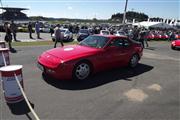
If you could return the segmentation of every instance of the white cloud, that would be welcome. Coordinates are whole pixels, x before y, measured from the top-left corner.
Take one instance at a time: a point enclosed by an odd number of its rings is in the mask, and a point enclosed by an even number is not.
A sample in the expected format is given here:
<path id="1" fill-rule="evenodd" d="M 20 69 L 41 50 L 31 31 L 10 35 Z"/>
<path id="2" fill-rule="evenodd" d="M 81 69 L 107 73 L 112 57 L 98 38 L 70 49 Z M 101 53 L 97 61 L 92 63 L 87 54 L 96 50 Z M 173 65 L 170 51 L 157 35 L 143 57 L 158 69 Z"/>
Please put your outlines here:
<path id="1" fill-rule="evenodd" d="M 68 10 L 72 10 L 73 8 L 70 6 L 67 7 Z"/>

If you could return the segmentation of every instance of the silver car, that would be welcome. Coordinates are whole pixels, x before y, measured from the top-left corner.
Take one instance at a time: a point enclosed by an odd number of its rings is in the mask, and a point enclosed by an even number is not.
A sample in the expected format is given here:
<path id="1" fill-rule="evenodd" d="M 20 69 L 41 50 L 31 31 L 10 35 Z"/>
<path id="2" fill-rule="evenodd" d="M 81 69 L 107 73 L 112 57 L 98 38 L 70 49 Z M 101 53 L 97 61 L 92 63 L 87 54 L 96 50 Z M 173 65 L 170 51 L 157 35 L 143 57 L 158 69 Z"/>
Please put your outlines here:
<path id="1" fill-rule="evenodd" d="M 67 29 L 61 29 L 61 31 L 63 38 L 62 36 L 64 42 L 65 41 L 72 41 L 73 40 L 73 36 L 72 32 L 71 32 Z M 52 40 L 55 41 L 55 34 L 52 35 Z"/>

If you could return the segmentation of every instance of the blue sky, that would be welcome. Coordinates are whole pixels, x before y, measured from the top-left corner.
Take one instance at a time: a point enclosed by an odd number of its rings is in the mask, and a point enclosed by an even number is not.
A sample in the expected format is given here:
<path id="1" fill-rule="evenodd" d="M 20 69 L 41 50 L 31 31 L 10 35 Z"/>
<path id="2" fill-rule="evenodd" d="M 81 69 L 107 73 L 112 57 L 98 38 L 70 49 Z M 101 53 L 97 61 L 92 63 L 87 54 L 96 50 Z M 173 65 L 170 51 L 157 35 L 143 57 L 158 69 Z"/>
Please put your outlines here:
<path id="1" fill-rule="evenodd" d="M 21 7 L 30 9 L 26 11 L 22 11 L 25 13 L 29 16 L 44 16 L 48 17 L 65 18 L 74 18 L 91 19 L 95 17 L 98 19 L 107 19 L 111 17 L 111 15 L 119 12 L 123 13 L 124 10 L 125 0 L 1 0 L 3 4 L 4 7 Z M 146 14 L 150 17 L 160 17 L 168 19 L 180 19 L 180 4 L 179 0 L 128 0 L 128 5 L 127 10 L 132 11 L 142 12 Z"/>

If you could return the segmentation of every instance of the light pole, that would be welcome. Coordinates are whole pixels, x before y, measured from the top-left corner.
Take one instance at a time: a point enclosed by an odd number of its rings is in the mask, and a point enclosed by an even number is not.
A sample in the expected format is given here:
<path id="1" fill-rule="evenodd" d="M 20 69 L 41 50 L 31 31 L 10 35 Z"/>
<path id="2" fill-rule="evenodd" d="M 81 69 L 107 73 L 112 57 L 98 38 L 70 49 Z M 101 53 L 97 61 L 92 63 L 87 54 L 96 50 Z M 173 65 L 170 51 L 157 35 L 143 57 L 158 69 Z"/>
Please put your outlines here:
<path id="1" fill-rule="evenodd" d="M 127 8 L 128 0 L 126 0 L 124 12 L 122 24 L 123 24 L 124 27 L 125 24 L 126 16 L 126 12 Z"/>

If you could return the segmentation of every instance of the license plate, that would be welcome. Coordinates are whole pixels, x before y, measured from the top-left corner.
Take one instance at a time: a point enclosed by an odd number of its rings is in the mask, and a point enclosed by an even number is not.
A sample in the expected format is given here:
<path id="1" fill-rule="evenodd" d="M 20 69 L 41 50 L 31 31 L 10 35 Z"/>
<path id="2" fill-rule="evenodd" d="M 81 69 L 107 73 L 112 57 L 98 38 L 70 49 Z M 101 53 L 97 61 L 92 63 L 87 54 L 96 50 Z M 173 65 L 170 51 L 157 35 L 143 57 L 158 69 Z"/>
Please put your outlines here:
<path id="1" fill-rule="evenodd" d="M 41 64 L 37 63 L 37 67 L 42 71 L 44 72 L 44 68 Z"/>

